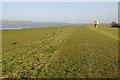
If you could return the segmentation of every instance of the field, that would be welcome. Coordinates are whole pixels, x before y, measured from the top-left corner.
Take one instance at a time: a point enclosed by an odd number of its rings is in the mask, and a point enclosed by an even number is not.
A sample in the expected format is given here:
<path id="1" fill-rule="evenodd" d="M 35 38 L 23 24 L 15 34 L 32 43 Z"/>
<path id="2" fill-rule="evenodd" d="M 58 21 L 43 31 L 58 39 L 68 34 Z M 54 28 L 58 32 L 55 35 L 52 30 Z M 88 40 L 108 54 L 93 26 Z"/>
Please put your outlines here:
<path id="1" fill-rule="evenodd" d="M 5 78 L 11 78 L 9 77 L 18 78 L 116 78 L 118 73 L 118 28 L 112 28 L 110 25 L 106 24 L 101 24 L 96 30 L 93 25 L 79 26 L 75 26 L 57 27 L 37 28 L 26 29 L 18 30 L 6 30 L 2 31 L 2 41 L 3 39 L 2 45 L 3 49 L 2 56 L 2 77 Z"/>

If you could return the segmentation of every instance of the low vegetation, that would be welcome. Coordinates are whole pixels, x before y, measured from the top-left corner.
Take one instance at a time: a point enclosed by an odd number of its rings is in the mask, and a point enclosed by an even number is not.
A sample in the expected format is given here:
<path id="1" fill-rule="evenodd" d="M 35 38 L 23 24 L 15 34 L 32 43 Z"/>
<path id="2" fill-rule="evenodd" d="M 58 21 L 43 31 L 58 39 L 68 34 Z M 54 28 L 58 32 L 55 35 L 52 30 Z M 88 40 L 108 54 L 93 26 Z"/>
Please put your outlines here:
<path id="1" fill-rule="evenodd" d="M 2 64 L 2 78 L 54 78 L 116 78 L 118 73 L 118 28 L 113 28 L 109 25 L 99 25 L 97 29 L 92 25 L 88 25 L 80 27 L 81 26 L 76 26 L 58 27 L 38 28 L 29 29 L 17 30 L 6 30 L 2 31 L 3 36 L 2 40 L 3 40 Z"/>

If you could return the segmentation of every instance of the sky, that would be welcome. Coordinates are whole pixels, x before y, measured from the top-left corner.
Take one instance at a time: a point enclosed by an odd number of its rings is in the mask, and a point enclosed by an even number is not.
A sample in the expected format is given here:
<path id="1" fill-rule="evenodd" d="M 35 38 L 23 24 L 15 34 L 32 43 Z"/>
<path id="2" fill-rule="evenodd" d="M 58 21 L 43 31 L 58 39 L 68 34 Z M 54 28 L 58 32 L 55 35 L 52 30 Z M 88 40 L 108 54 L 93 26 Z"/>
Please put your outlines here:
<path id="1" fill-rule="evenodd" d="M 2 2 L 119 2 L 119 0 L 2 0 Z"/>
<path id="2" fill-rule="evenodd" d="M 94 21 L 92 20 L 97 20 L 102 23 L 111 23 L 113 21 L 118 21 L 118 3 L 116 2 L 4 2 L 2 5 L 2 19 L 5 20 L 15 20 L 30 21 L 47 22 L 57 22 L 74 23 L 90 23 Z"/>

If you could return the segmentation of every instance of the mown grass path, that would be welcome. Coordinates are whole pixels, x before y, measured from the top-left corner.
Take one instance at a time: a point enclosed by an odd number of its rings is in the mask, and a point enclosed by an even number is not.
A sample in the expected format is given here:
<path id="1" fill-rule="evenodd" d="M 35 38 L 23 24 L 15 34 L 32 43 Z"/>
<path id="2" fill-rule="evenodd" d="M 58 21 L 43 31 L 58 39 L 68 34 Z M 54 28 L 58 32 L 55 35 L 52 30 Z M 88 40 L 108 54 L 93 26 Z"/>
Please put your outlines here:
<path id="1" fill-rule="evenodd" d="M 34 39 L 28 41 L 21 40 L 21 38 L 16 38 L 16 40 L 23 41 L 21 43 L 14 45 L 6 44 L 11 42 L 8 42 L 15 38 L 11 38 L 11 36 L 9 41 L 5 41 L 8 43 L 2 43 L 5 44 L 5 46 L 3 50 L 3 77 L 26 77 L 31 78 L 29 77 L 36 78 L 34 77 L 41 78 L 91 78 L 102 78 L 109 77 L 109 78 L 113 77 L 117 77 L 118 72 L 118 62 L 118 41 L 114 38 L 107 36 L 103 34 L 99 33 L 99 31 L 92 30 L 88 27 L 71 26 L 73 27 L 53 28 L 47 28 L 47 31 L 46 29 L 41 32 L 39 32 L 37 28 L 38 32 L 34 33 L 36 35 Z M 3 39 L 3 40 L 6 39 L 6 34 Z M 36 37 L 41 36 L 40 39 Z M 12 35 L 15 37 L 17 34 Z M 34 32 L 32 29 L 30 32 Z M 8 48 L 9 45 L 12 47 Z M 42 33 L 41 34 L 37 34 L 40 33 Z M 24 35 L 24 30 L 23 33 Z M 28 33 L 29 35 L 29 30 Z M 30 36 L 29 39 L 31 38 Z"/>
<path id="2" fill-rule="evenodd" d="M 105 35 L 99 34 L 101 33 L 96 33 L 96 32 L 89 29 L 90 28 L 85 28 L 81 27 L 80 28 L 76 28 L 76 31 L 73 33 L 71 35 L 61 46 L 59 49 L 58 53 L 52 57 L 57 61 L 55 65 L 56 69 L 59 68 L 53 73 L 58 73 L 58 71 L 60 71 L 59 74 L 62 74 L 58 77 L 62 76 L 63 77 L 69 77 L 71 78 L 76 77 L 80 78 L 79 77 L 85 78 L 86 77 L 116 77 L 117 75 L 117 68 L 118 62 L 117 64 L 118 56 L 118 50 L 117 41 Z M 52 65 L 54 64 L 50 64 Z M 61 72 L 62 70 L 62 73 Z"/>

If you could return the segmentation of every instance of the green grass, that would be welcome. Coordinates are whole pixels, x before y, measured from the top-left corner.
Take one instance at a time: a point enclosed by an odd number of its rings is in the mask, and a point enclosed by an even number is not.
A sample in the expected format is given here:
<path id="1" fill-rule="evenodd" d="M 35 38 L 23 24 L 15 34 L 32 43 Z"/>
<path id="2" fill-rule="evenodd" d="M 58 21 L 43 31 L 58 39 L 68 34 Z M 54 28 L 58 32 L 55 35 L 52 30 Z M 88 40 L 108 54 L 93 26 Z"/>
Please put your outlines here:
<path id="1" fill-rule="evenodd" d="M 80 78 L 116 78 L 118 73 L 118 43 L 118 37 L 117 39 L 118 33 L 118 28 L 112 28 L 108 26 L 110 25 L 99 25 L 99 28 L 95 29 L 92 25 L 87 25 L 83 27 L 78 26 L 58 27 L 38 28 L 31 29 L 15 30 L 10 30 L 2 31 L 3 36 L 2 41 L 3 39 L 3 46 L 2 61 L 3 65 L 2 70 L 2 77 L 28 78 Z M 15 41 L 19 42 L 16 44 L 10 44 L 13 42 L 17 42 Z"/>
<path id="2" fill-rule="evenodd" d="M 88 27 L 93 30 L 105 35 L 117 40 L 118 40 L 118 29 L 114 28 L 116 27 L 111 27 L 111 25 L 105 24 L 107 25 L 103 24 L 105 25 L 102 24 L 98 26 L 98 29 L 94 28 L 93 29 L 93 25 L 89 25 Z M 109 31 L 108 29 L 109 27 Z M 107 26 L 107 27 L 106 28 L 106 26 Z"/>

